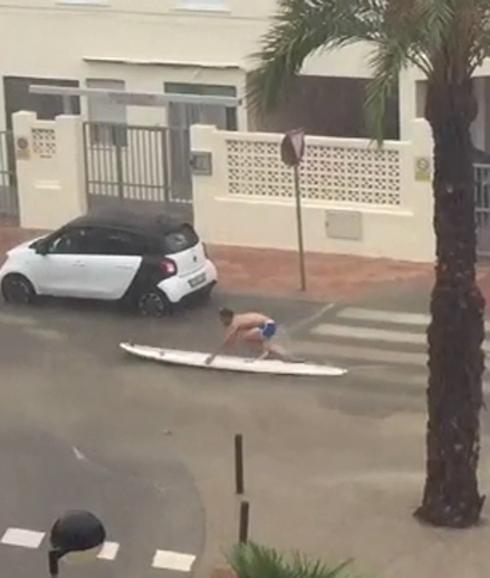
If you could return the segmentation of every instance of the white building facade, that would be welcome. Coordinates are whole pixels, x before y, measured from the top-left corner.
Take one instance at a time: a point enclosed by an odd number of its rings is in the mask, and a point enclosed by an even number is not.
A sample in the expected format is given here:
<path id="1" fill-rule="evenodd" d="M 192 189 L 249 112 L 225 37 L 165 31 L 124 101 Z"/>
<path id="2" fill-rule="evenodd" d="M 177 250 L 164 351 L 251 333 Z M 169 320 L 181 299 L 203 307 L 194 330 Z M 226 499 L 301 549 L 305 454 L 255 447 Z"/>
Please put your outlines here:
<path id="1" fill-rule="evenodd" d="M 49 83 L 83 87 L 123 89 L 128 91 L 165 92 L 193 91 L 197 94 L 235 95 L 241 99 L 244 95 L 247 71 L 253 66 L 249 55 L 257 51 L 261 35 L 267 30 L 276 4 L 273 0 L 105 0 L 5 0 L 0 8 L 0 71 L 3 78 L 3 89 L 0 93 L 0 108 L 3 126 L 11 126 L 10 116 L 22 104 L 35 106 L 39 117 L 51 118 L 61 111 L 60 102 L 40 97 L 26 98 L 25 83 Z M 311 61 L 306 68 L 305 73 L 319 76 L 365 78 L 368 74 L 363 48 L 355 47 L 338 54 L 330 54 Z M 90 112 L 87 103 L 81 101 L 82 112 L 96 120 L 126 120 L 130 123 L 168 124 L 168 111 L 134 108 L 109 111 L 95 105 Z M 248 123 L 245 102 L 237 111 L 236 128 L 247 131 Z M 235 119 L 229 118 L 221 128 L 235 128 Z M 203 116 L 197 119 L 200 123 L 209 120 Z"/>
<path id="2" fill-rule="evenodd" d="M 423 135 L 424 83 L 416 70 L 402 72 L 399 93 L 391 104 L 387 120 L 390 156 L 400 167 L 383 167 L 363 150 L 369 147 L 363 115 L 364 87 L 370 74 L 368 48 L 359 45 L 309 58 L 296 92 L 279 112 L 260 124 L 247 107 L 247 75 L 255 64 L 250 56 L 259 49 L 261 36 L 268 30 L 276 5 L 275 0 L 37 0 L 4 0 L 0 7 L 0 163 L 0 192 L 16 179 L 12 154 L 2 168 L 2 139 L 13 127 L 13 115 L 22 109 L 35 112 L 39 122 L 52 121 L 64 111 L 63 98 L 29 93 L 32 84 L 159 94 L 168 96 L 168 104 L 154 107 L 131 106 L 95 99 L 72 97 L 70 109 L 88 122 L 134 127 L 117 134 L 90 127 L 84 133 L 85 167 L 79 166 L 76 173 L 84 174 L 88 197 L 106 195 L 112 200 L 124 197 L 143 202 L 159 202 L 177 192 L 185 202 L 192 200 L 192 185 L 209 200 L 203 205 L 201 196 L 193 206 L 202 212 L 195 219 L 215 242 L 291 249 L 294 234 L 287 238 L 269 231 L 267 238 L 250 237 L 236 225 L 224 229 L 223 220 L 231 207 L 238 226 L 241 215 L 249 211 L 272 222 L 275 213 L 281 217 L 291 204 L 290 193 L 271 195 L 272 188 L 249 187 L 251 167 L 238 185 L 230 164 L 238 159 L 219 153 L 238 139 L 247 140 L 246 133 L 258 131 L 276 133 L 302 125 L 314 138 L 339 138 L 343 141 L 312 141 L 311 150 L 325 156 L 336 153 L 347 168 L 351 167 L 350 157 L 371 159 L 369 171 L 381 170 L 381 178 L 371 185 L 372 175 L 347 178 L 344 168 L 335 168 L 344 185 L 321 186 L 314 181 L 303 183 L 309 192 L 304 205 L 310 226 L 311 250 L 428 260 L 434 256 L 431 226 L 430 173 L 423 170 L 430 161 L 430 146 Z M 481 108 L 473 130 L 478 164 L 490 164 L 485 153 L 490 152 L 490 62 L 478 70 L 475 88 Z M 207 143 L 203 151 L 213 154 L 213 177 L 191 175 L 189 164 L 192 149 L 199 154 L 202 142 Z M 349 222 L 351 230 L 346 239 L 325 233 L 325 221 Z M 490 195 L 486 185 L 478 201 L 485 231 L 490 227 Z M 219 132 L 207 137 L 191 144 L 191 125 L 213 125 Z M 30 175 L 31 206 L 36 206 L 36 176 L 25 163 L 36 156 L 22 156 L 22 173 Z M 303 178 L 329 180 L 310 158 Z M 31 145 L 42 136 L 43 126 L 31 122 L 35 135 L 23 135 Z M 235 105 L 209 105 L 209 96 L 236 99 Z M 152 159 L 168 155 L 167 174 L 155 167 Z M 260 150 L 264 143 L 277 143 L 277 137 L 255 135 Z M 410 241 L 405 231 L 414 231 L 414 226 L 423 227 L 423 233 Z M 201 104 L 184 102 L 183 94 L 203 99 Z M 383 190 L 386 170 L 395 172 Z M 379 226 L 389 232 L 390 244 L 386 244 Z M 258 158 L 257 154 L 247 152 L 246 164 Z M 153 127 L 153 133 L 141 134 L 142 127 Z M 397 246 L 397 230 L 406 240 Z M 51 159 L 51 168 L 64 161 Z M 57 148 L 56 156 L 70 154 Z M 214 217 L 221 225 L 214 227 Z"/>
<path id="3" fill-rule="evenodd" d="M 28 84 L 51 84 L 85 88 L 95 88 L 171 94 L 188 93 L 199 95 L 235 96 L 243 101 L 236 111 L 194 110 L 168 107 L 159 109 L 105 105 L 95 101 L 90 104 L 84 99 L 73 104 L 76 112 L 79 108 L 85 118 L 101 121 L 156 125 L 206 123 L 216 124 L 219 129 L 248 130 L 255 128 L 248 115 L 245 96 L 247 73 L 254 66 L 250 55 L 258 50 L 261 36 L 268 30 L 276 5 L 275 0 L 94 0 L 4 0 L 0 7 L 0 72 L 3 86 L 0 92 L 0 130 L 11 127 L 11 115 L 19 110 L 34 110 L 40 119 L 52 120 L 63 111 L 61 99 L 28 94 Z M 340 83 L 342 79 L 356 79 L 360 81 L 369 77 L 368 50 L 360 45 L 331 53 L 325 53 L 308 61 L 303 72 L 311 78 L 324 77 Z M 413 71 L 402 74 L 397 118 L 400 126 L 388 138 L 410 139 L 410 121 L 424 113 L 420 102 L 424 91 L 416 88 L 417 74 Z M 473 132 L 478 149 L 490 148 L 490 62 L 479 70 L 476 90 L 480 103 L 480 115 Z M 361 103 L 355 102 L 341 107 L 335 100 L 335 90 L 330 90 L 321 104 L 322 109 L 334 109 L 333 117 L 343 117 L 341 108 L 345 108 L 345 121 Z M 337 125 L 330 131 L 328 121 L 320 136 L 359 137 L 366 136 L 351 126 Z M 362 91 L 346 86 L 352 101 Z"/>

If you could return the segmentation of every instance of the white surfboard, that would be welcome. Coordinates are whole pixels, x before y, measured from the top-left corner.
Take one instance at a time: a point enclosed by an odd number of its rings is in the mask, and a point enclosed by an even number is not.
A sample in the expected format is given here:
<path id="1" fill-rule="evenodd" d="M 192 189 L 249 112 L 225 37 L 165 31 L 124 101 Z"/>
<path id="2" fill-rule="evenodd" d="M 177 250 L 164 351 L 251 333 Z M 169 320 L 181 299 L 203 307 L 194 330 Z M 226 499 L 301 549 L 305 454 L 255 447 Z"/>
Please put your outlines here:
<path id="1" fill-rule="evenodd" d="M 209 369 L 217 369 L 238 372 L 306 376 L 319 376 L 338 377 L 346 374 L 348 370 L 318 364 L 285 362 L 278 360 L 257 360 L 231 356 L 217 356 L 211 365 L 206 365 L 206 360 L 209 354 L 200 352 L 193 352 L 159 348 L 128 343 L 121 343 L 120 347 L 129 354 L 142 358 L 168 364 L 195 367 Z"/>

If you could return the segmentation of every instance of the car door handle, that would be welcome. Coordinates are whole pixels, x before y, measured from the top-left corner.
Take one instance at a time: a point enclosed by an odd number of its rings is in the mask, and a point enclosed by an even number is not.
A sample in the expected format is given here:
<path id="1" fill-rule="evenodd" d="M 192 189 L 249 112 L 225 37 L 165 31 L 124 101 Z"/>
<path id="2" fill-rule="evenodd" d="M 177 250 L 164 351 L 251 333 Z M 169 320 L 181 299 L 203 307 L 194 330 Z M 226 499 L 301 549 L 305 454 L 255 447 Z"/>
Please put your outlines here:
<path id="1" fill-rule="evenodd" d="M 130 265 L 118 265 L 117 268 L 119 269 L 128 270 L 132 269 L 132 266 Z"/>
<path id="2" fill-rule="evenodd" d="M 77 261 L 72 265 L 75 267 L 84 267 L 86 266 L 84 262 L 82 261 Z"/>

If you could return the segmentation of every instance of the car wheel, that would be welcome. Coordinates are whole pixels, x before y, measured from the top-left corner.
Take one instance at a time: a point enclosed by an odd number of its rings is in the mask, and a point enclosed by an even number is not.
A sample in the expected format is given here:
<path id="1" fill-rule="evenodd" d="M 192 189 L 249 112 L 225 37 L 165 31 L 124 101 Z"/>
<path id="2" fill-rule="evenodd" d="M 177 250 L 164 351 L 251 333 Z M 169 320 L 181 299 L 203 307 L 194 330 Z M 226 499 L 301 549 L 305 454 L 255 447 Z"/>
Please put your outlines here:
<path id="1" fill-rule="evenodd" d="M 170 308 L 168 300 L 164 293 L 156 288 L 145 290 L 139 294 L 137 300 L 137 308 L 141 315 L 148 317 L 161 317 L 165 315 L 169 312 Z"/>
<path id="2" fill-rule="evenodd" d="M 35 296 L 35 291 L 30 281 L 24 276 L 17 274 L 11 274 L 6 276 L 2 283 L 2 294 L 5 301 L 15 305 L 26 305 L 31 304 Z"/>

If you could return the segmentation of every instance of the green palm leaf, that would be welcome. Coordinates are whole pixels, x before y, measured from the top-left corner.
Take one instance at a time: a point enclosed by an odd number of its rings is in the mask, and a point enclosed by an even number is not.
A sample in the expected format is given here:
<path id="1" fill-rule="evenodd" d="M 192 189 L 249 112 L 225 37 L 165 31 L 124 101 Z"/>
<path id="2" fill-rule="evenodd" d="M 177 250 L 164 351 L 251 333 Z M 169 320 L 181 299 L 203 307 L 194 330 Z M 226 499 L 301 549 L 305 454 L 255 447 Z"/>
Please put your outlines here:
<path id="1" fill-rule="evenodd" d="M 262 109 L 268 109 L 274 106 L 282 89 L 287 85 L 287 81 L 295 74 L 299 72 L 306 57 L 319 49 L 336 48 L 364 40 L 374 40 L 378 38 L 378 29 L 381 16 L 381 3 L 374 0 L 280 0 L 278 12 L 274 20 L 274 25 L 270 31 L 263 39 L 261 51 L 255 55 L 259 62 L 258 66 L 251 76 L 249 98 L 254 104 Z"/>
<path id="2" fill-rule="evenodd" d="M 397 86 L 400 71 L 409 64 L 413 64 L 430 77 L 440 56 L 441 47 L 453 33 L 453 26 L 459 17 L 456 5 L 463 0 L 280 0 L 278 10 L 271 28 L 262 41 L 262 50 L 254 56 L 259 64 L 250 75 L 249 90 L 249 102 L 259 111 L 269 110 L 275 106 L 282 92 L 287 90 L 290 79 L 300 72 L 306 58 L 318 51 L 339 48 L 351 44 L 363 42 L 372 46 L 371 67 L 374 76 L 368 90 L 366 102 L 369 126 L 378 141 L 382 140 L 385 109 L 387 101 Z M 476 58 L 482 56 L 477 47 L 471 46 Z M 468 0 L 481 3 L 485 0 Z"/>
<path id="3" fill-rule="evenodd" d="M 232 551 L 229 557 L 230 564 L 238 578 L 349 578 L 346 569 L 350 562 L 345 562 L 339 565 L 328 565 L 318 560 L 311 560 L 302 554 L 296 553 L 286 557 L 273 549 L 264 547 L 253 543 L 244 545 L 237 545 Z"/>

